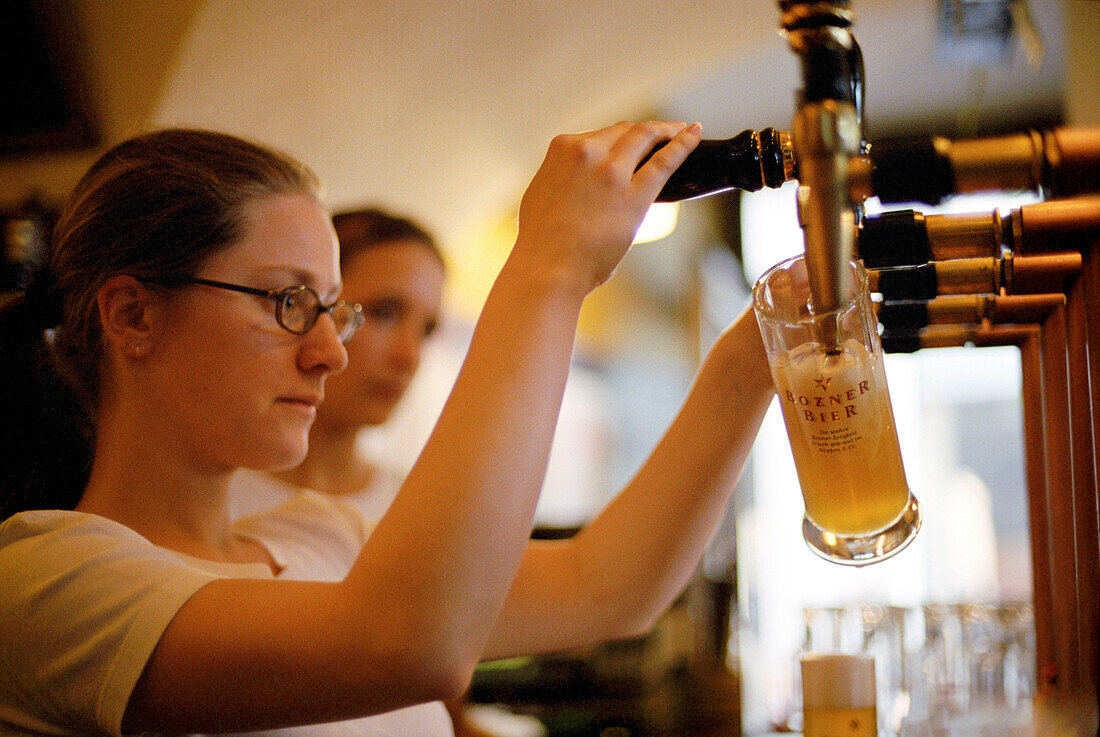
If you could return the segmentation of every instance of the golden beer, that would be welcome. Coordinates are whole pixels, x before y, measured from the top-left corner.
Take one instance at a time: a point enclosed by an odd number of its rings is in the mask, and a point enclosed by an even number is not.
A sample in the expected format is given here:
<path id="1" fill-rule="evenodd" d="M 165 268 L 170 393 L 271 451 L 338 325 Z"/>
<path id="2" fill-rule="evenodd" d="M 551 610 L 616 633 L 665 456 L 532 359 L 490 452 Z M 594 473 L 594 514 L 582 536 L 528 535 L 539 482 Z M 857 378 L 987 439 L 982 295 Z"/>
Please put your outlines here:
<path id="1" fill-rule="evenodd" d="M 856 655 L 833 653 L 808 653 L 800 659 L 802 689 L 803 737 L 874 737 L 878 734 L 875 665 L 873 658 L 867 655 Z"/>
<path id="2" fill-rule="evenodd" d="M 801 533 L 812 551 L 826 559 L 844 565 L 865 565 L 889 558 L 907 546 L 921 527 L 921 509 L 906 480 L 885 375 L 877 321 L 868 290 L 866 274 L 860 263 L 849 263 L 854 291 L 839 308 L 819 314 L 813 310 L 804 257 L 795 257 L 777 264 L 760 277 L 753 289 L 753 302 L 789 438 L 805 506 Z"/>
<path id="3" fill-rule="evenodd" d="M 868 535 L 892 525 L 903 512 L 910 499 L 880 354 L 873 354 L 857 341 L 847 340 L 838 351 L 827 351 L 812 341 L 772 358 L 772 372 L 790 441 L 808 518 L 818 527 L 838 535 L 853 536 Z"/>
<path id="4" fill-rule="evenodd" d="M 877 737 L 877 715 L 875 706 L 859 708 L 835 707 L 803 707 L 803 737 Z"/>

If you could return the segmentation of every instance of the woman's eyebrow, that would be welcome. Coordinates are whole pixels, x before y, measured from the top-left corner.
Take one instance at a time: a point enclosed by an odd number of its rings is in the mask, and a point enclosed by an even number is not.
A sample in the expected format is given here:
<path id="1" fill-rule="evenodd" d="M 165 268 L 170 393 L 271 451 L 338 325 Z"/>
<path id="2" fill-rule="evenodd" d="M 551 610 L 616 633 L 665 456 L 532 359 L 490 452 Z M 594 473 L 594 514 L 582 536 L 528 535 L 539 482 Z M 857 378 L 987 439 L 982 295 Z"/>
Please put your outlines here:
<path id="1" fill-rule="evenodd" d="M 297 267 L 287 266 L 267 266 L 257 270 L 258 275 L 262 278 L 271 279 L 278 279 L 280 283 L 285 282 L 282 286 L 293 286 L 302 285 L 317 290 L 317 279 L 313 273 Z M 338 280 L 326 293 L 320 295 L 323 301 L 335 300 L 342 289 L 342 285 Z"/>

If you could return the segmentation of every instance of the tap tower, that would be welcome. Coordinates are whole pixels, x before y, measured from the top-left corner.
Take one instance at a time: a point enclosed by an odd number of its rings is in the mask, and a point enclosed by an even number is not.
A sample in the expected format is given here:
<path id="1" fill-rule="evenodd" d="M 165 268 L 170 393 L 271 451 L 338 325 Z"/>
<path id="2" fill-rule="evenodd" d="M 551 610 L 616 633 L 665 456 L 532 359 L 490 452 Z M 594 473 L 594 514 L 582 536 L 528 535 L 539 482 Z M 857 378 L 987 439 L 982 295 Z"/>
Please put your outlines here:
<path id="1" fill-rule="evenodd" d="M 860 202 L 853 202 L 849 185 L 849 169 L 852 161 L 865 153 L 862 129 L 862 54 L 851 32 L 852 18 L 849 0 L 779 0 L 780 24 L 791 48 L 800 58 L 803 85 L 799 93 L 798 104 L 791 131 L 793 149 L 798 168 L 798 214 L 804 235 L 806 265 L 810 282 L 812 310 L 818 314 L 830 312 L 848 300 L 854 290 L 848 265 L 853 253 Z"/>

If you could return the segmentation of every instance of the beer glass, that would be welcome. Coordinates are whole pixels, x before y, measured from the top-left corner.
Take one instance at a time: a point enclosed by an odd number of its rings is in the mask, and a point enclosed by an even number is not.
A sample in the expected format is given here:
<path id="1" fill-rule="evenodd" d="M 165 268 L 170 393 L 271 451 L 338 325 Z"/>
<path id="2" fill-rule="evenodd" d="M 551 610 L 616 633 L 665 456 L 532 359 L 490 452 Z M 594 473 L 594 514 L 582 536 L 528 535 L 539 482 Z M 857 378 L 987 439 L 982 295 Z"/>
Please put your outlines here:
<path id="1" fill-rule="evenodd" d="M 849 263 L 855 293 L 835 310 L 816 315 L 811 306 L 809 282 L 804 257 L 798 256 L 775 265 L 760 277 L 753 289 L 753 301 L 794 458 L 805 507 L 802 532 L 812 551 L 831 562 L 859 566 L 883 560 L 902 550 L 916 536 L 921 520 L 919 505 L 907 486 L 887 385 L 877 325 L 862 264 Z"/>
<path id="2" fill-rule="evenodd" d="M 878 734 L 877 723 L 875 661 L 871 656 L 833 653 L 809 653 L 800 659 L 803 697 L 803 737 L 874 737 Z"/>

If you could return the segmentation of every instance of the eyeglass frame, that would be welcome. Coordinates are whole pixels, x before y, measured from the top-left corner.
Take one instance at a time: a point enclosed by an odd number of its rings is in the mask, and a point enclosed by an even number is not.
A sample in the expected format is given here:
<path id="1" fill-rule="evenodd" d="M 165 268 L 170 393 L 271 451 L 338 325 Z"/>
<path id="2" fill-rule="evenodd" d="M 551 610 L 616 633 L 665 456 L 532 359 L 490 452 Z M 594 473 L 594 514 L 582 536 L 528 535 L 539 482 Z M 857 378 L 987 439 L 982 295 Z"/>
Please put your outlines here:
<path id="1" fill-rule="evenodd" d="M 172 281 L 175 284 L 196 284 L 264 297 L 274 300 L 276 304 L 275 311 L 276 322 L 281 328 L 295 335 L 305 335 L 315 326 L 322 313 L 332 313 L 333 309 L 340 305 L 351 306 L 352 319 L 347 323 L 351 328 L 347 335 L 340 335 L 340 343 L 347 343 L 364 322 L 362 306 L 339 298 L 328 305 L 323 304 L 320 297 L 314 289 L 301 284 L 274 290 L 267 290 L 197 277 L 188 277 Z M 304 291 L 311 293 L 316 301 L 317 307 L 313 316 L 302 330 L 295 330 L 286 325 L 283 319 L 283 306 L 290 293 L 300 293 Z"/>

